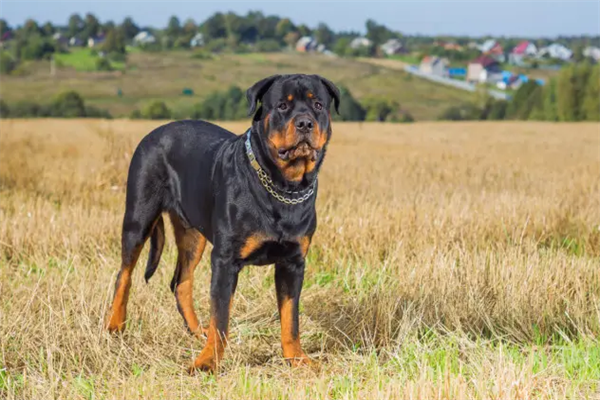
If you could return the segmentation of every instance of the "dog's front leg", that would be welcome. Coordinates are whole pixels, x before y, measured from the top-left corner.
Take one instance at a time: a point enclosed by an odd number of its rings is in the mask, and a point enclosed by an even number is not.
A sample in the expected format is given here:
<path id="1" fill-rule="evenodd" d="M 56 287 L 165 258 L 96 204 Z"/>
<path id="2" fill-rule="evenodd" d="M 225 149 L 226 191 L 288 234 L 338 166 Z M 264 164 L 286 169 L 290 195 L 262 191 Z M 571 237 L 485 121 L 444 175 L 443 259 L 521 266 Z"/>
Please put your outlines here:
<path id="1" fill-rule="evenodd" d="M 304 260 L 287 263 L 280 263 L 276 264 L 275 273 L 275 281 L 281 326 L 281 343 L 284 357 L 292 366 L 296 366 L 306 364 L 311 364 L 310 360 L 303 351 L 300 344 L 299 321 L 299 302 L 304 276 L 305 265 Z"/>
<path id="2" fill-rule="evenodd" d="M 197 369 L 209 372 L 214 372 L 218 367 L 220 360 L 222 360 L 228 337 L 228 328 L 231 306 L 238 279 L 239 268 L 228 258 L 222 257 L 213 249 L 211 263 L 212 271 L 210 295 L 211 297 L 211 313 L 207 341 L 204 348 L 195 360 L 190 369 L 190 373 Z"/>

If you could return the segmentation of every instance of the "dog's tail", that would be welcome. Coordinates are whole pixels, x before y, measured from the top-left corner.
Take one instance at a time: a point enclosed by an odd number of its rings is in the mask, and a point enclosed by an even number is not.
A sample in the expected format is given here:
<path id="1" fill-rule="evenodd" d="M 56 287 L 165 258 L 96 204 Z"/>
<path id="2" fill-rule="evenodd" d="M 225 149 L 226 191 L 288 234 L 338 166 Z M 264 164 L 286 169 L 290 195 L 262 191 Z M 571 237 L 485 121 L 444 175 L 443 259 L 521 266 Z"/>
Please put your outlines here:
<path id="1" fill-rule="evenodd" d="M 144 276 L 147 283 L 155 272 L 159 264 L 160 260 L 163 250 L 165 242 L 165 232 L 164 223 L 162 215 L 160 215 L 155 225 L 151 234 L 149 256 Z"/>

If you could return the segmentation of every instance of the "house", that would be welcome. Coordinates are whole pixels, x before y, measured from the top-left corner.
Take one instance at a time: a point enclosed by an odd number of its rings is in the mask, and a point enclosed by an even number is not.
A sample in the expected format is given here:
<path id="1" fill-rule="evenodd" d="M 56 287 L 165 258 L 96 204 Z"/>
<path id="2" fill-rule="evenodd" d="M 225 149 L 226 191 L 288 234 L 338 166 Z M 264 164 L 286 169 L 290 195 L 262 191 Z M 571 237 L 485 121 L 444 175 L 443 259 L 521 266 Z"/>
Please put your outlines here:
<path id="1" fill-rule="evenodd" d="M 84 46 L 85 42 L 81 39 L 77 37 L 74 36 L 69 39 L 69 46 L 74 47 L 80 47 Z"/>
<path id="2" fill-rule="evenodd" d="M 407 51 L 405 47 L 399 39 L 389 39 L 389 40 L 382 45 L 381 44 L 381 49 L 385 54 L 389 56 L 390 55 L 406 53 Z"/>
<path id="3" fill-rule="evenodd" d="M 318 42 L 311 36 L 304 36 L 299 39 L 296 44 L 296 51 L 301 52 L 306 52 L 315 51 L 318 45 Z"/>
<path id="4" fill-rule="evenodd" d="M 144 45 L 151 44 L 156 42 L 156 38 L 150 32 L 146 31 L 142 31 L 135 35 L 133 39 L 133 43 L 137 45 Z"/>
<path id="5" fill-rule="evenodd" d="M 590 58 L 596 61 L 596 62 L 600 61 L 600 48 L 591 46 L 587 46 L 589 47 L 584 48 L 583 53 L 584 57 Z"/>
<path id="6" fill-rule="evenodd" d="M 554 43 L 546 47 L 540 49 L 537 55 L 538 58 L 549 58 L 558 59 L 564 61 L 570 60 L 573 55 L 572 51 L 566 47 L 558 43 Z"/>
<path id="7" fill-rule="evenodd" d="M 483 55 L 468 63 L 466 80 L 467 82 L 476 83 L 499 82 L 503 77 L 499 62 L 495 59 L 487 55 Z"/>
<path id="8" fill-rule="evenodd" d="M 204 41 L 204 37 L 202 33 L 196 33 L 192 39 L 190 41 L 190 46 L 191 48 L 200 47 L 204 46 L 205 42 Z"/>
<path id="9" fill-rule="evenodd" d="M 525 58 L 534 56 L 538 53 L 538 49 L 534 43 L 530 41 L 521 41 L 518 45 L 514 47 L 512 51 L 509 55 L 509 63 L 516 65 L 523 65 Z"/>
<path id="10" fill-rule="evenodd" d="M 423 58 L 419 67 L 419 71 L 422 73 L 427 74 L 446 77 L 448 74 L 447 68 L 449 64 L 448 60 L 446 58 L 442 58 L 435 56 L 427 56 Z"/>
<path id="11" fill-rule="evenodd" d="M 528 80 L 526 76 L 520 75 L 516 75 L 511 73 L 505 70 L 502 74 L 503 78 L 497 83 L 497 87 L 502 90 L 511 89 L 516 90 L 524 83 Z"/>
<path id="12" fill-rule="evenodd" d="M 486 53 L 490 51 L 493 48 L 499 44 L 493 39 L 488 39 L 482 44 L 478 46 L 478 48 L 482 53 Z"/>
<path id="13" fill-rule="evenodd" d="M 372 41 L 365 37 L 356 37 L 349 44 L 350 48 L 354 49 L 358 49 L 362 47 L 369 47 L 373 45 Z"/>
<path id="14" fill-rule="evenodd" d="M 463 46 L 453 42 L 444 43 L 442 47 L 446 50 L 453 51 L 462 51 L 464 50 Z"/>
<path id="15" fill-rule="evenodd" d="M 97 36 L 88 38 L 87 45 L 92 48 L 95 47 L 96 47 L 104 43 L 105 39 L 105 36 L 102 34 Z"/>
<path id="16" fill-rule="evenodd" d="M 9 41 L 13 39 L 14 35 L 13 31 L 6 31 L 0 38 L 0 48 L 4 48 L 5 44 Z"/>

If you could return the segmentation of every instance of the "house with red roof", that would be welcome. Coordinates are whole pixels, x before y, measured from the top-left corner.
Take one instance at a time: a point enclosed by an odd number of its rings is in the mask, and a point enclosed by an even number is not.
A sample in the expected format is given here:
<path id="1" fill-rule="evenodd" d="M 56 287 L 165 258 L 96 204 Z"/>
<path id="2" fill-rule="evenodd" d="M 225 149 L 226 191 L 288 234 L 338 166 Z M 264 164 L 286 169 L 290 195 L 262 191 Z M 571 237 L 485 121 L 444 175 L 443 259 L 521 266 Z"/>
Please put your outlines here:
<path id="1" fill-rule="evenodd" d="M 489 82 L 493 83 L 502 79 L 502 73 L 499 61 L 487 55 L 483 55 L 468 63 L 466 81 L 472 83 L 485 83 Z"/>
<path id="2" fill-rule="evenodd" d="M 525 58 L 534 56 L 538 53 L 538 49 L 534 43 L 530 41 L 523 41 L 513 48 L 513 49 L 509 56 L 509 63 L 516 65 L 522 65 Z"/>

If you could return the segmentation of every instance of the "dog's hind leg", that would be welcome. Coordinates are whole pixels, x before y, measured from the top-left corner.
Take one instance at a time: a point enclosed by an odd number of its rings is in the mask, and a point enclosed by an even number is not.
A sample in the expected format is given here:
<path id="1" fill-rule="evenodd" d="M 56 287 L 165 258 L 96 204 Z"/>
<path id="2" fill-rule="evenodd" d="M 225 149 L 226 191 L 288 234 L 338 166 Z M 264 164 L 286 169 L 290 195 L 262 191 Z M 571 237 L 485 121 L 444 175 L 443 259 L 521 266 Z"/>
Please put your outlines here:
<path id="1" fill-rule="evenodd" d="M 114 296 L 109 319 L 107 325 L 107 329 L 112 332 L 122 332 L 125 328 L 126 312 L 131 284 L 131 276 L 143 246 L 161 218 L 161 200 L 159 196 L 149 196 L 148 200 L 136 193 L 132 195 L 129 190 L 136 185 L 128 186 L 127 203 L 122 232 L 122 262 L 120 271 L 116 280 Z"/>
<path id="2" fill-rule="evenodd" d="M 180 218 L 172 212 L 170 216 L 173 225 L 178 251 L 177 266 L 171 284 L 171 289 L 175 295 L 178 310 L 182 316 L 189 331 L 198 337 L 202 334 L 207 334 L 207 330 L 200 325 L 198 318 L 194 310 L 193 297 L 193 286 L 194 272 L 203 254 L 206 242 L 205 237 L 196 229 L 184 226 Z"/>

